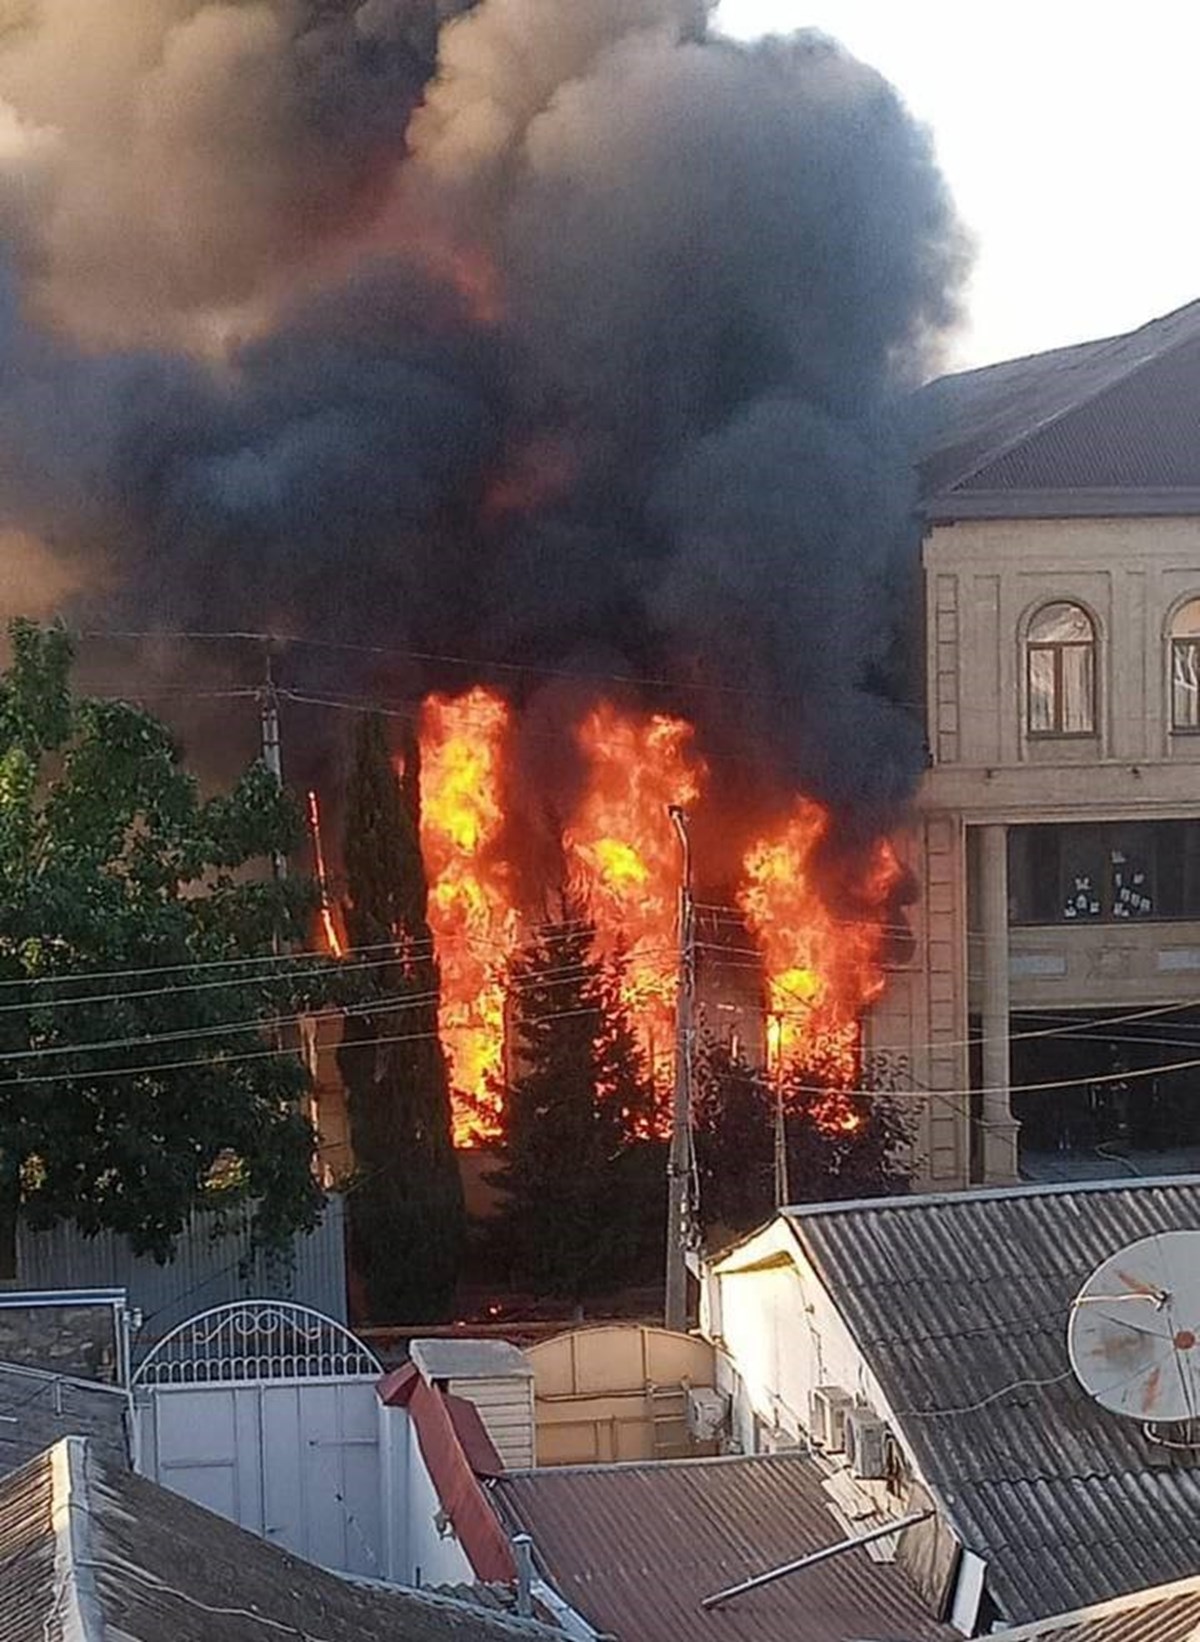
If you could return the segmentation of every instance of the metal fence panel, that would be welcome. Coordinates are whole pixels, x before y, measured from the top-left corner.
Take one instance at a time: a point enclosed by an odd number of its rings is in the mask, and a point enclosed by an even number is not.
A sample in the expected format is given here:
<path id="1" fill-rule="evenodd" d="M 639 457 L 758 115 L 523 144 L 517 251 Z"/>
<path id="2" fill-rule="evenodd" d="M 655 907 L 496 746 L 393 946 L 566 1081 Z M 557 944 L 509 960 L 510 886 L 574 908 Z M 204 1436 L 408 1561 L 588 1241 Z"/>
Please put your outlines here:
<path id="1" fill-rule="evenodd" d="M 176 1243 L 174 1259 L 165 1266 L 132 1252 L 124 1236 L 106 1231 L 86 1239 L 73 1224 L 64 1222 L 45 1232 L 20 1226 L 17 1238 L 17 1285 L 22 1289 L 70 1289 L 125 1288 L 130 1307 L 142 1314 L 134 1349 L 137 1356 L 194 1313 L 247 1298 L 285 1299 L 311 1308 L 344 1324 L 347 1320 L 344 1200 L 335 1194 L 328 1199 L 322 1222 L 313 1233 L 295 1238 L 290 1259 L 273 1257 L 252 1249 L 247 1215 L 228 1216 L 223 1236 L 216 1235 L 216 1218 L 209 1212 L 197 1211 Z"/>

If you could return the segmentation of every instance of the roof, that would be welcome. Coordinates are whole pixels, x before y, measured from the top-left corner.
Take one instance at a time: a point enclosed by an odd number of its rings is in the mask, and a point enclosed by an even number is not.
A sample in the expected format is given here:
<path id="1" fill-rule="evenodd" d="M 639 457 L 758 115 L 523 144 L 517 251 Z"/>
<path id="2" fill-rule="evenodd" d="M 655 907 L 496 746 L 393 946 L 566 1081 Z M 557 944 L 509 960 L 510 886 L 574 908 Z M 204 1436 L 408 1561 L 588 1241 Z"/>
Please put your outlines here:
<path id="1" fill-rule="evenodd" d="M 181 1496 L 102 1462 L 81 1439 L 68 1438 L 0 1482 L 0 1632 L 7 1642 L 93 1642 L 118 1635 L 129 1642 L 262 1642 L 267 1630 L 334 1642 L 501 1642 L 554 1636 L 547 1628 L 471 1604 L 422 1593 L 351 1582 L 297 1559 Z"/>
<path id="2" fill-rule="evenodd" d="M 845 1642 L 852 1637 L 918 1642 L 954 1634 L 932 1620 L 900 1570 L 857 1551 L 744 1595 L 710 1613 L 699 1606 L 704 1595 L 843 1539 L 815 1462 L 804 1454 L 552 1468 L 511 1473 L 495 1485 L 492 1496 L 510 1528 L 531 1534 L 539 1567 L 550 1584 L 593 1626 L 634 1642 L 705 1642 L 776 1642 L 776 1638 L 804 1636 L 806 1642 Z"/>
<path id="3" fill-rule="evenodd" d="M 454 1339 L 434 1337 L 411 1339 L 409 1350 L 412 1360 L 427 1380 L 448 1379 L 458 1380 L 520 1377 L 527 1380 L 533 1378 L 533 1371 L 522 1351 L 505 1340 L 479 1339 Z"/>
<path id="4" fill-rule="evenodd" d="M 474 1405 L 450 1396 L 429 1383 L 410 1363 L 385 1375 L 376 1388 L 384 1407 L 405 1407 L 414 1428 L 424 1463 L 440 1502 L 479 1582 L 511 1582 L 516 1572 L 512 1549 L 483 1493 L 479 1479 L 500 1476 L 505 1469 Z"/>
<path id="5" fill-rule="evenodd" d="M 0 1476 L 19 1467 L 67 1435 L 87 1436 L 111 1463 L 129 1465 L 128 1428 L 129 1399 L 125 1390 L 8 1363 L 0 1363 Z"/>
<path id="6" fill-rule="evenodd" d="M 965 1543 L 989 1560 L 989 1587 L 1010 1622 L 1023 1622 L 1193 1574 L 1200 1559 L 1195 1525 L 1200 1512 L 1200 1470 L 1185 1456 L 1149 1445 L 1138 1424 L 1106 1412 L 1090 1400 L 1069 1369 L 1065 1339 L 1070 1305 L 1080 1286 L 1101 1260 L 1126 1244 L 1159 1231 L 1200 1227 L 1200 1176 L 1192 1175 L 832 1204 L 784 1211 L 785 1217 L 838 1307 L 876 1378 L 928 1484 L 937 1492 Z"/>
<path id="7" fill-rule="evenodd" d="M 1200 1576 L 1142 1591 L 1016 1629 L 995 1633 L 1002 1642 L 1078 1642 L 1190 1642 L 1200 1628 Z"/>
<path id="8" fill-rule="evenodd" d="M 1121 335 L 941 378 L 920 391 L 915 402 L 921 490 L 931 519 L 1200 512 L 1200 301 Z"/>

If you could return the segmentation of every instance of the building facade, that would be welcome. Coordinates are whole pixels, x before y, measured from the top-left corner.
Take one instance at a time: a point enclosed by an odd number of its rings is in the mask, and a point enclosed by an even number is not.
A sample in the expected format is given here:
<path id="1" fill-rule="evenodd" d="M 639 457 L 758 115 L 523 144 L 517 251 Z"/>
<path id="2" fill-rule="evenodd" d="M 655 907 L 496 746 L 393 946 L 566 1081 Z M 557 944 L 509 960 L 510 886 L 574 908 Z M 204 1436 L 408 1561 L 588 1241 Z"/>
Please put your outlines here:
<path id="1" fill-rule="evenodd" d="M 912 961 L 896 971 L 868 1029 L 874 1054 L 917 1099 L 920 1176 L 935 1188 L 1136 1169 L 1141 1152 L 1183 1167 L 1195 1159 L 1200 1042 L 1200 622 L 1200 303 L 1127 336 L 945 379 L 926 390 L 923 557 L 929 763 L 907 852 L 922 886 Z"/>

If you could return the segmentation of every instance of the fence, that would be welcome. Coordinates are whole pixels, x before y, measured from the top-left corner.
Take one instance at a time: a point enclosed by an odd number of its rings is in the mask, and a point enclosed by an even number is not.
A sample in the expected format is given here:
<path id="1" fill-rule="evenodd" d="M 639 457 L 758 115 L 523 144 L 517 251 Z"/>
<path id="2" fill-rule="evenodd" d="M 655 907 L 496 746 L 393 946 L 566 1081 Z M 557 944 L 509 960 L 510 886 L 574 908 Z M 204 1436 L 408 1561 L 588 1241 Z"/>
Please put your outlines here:
<path id="1" fill-rule="evenodd" d="M 194 1313 L 247 1298 L 285 1299 L 311 1308 L 343 1324 L 347 1321 L 344 1200 L 335 1194 L 328 1199 L 322 1222 L 313 1233 L 296 1237 L 290 1259 L 253 1250 L 247 1214 L 228 1216 L 223 1235 L 216 1235 L 213 1215 L 198 1210 L 176 1243 L 174 1259 L 165 1266 L 132 1252 L 124 1236 L 106 1231 L 87 1239 L 68 1221 L 46 1231 L 18 1228 L 16 1286 L 23 1290 L 125 1288 L 130 1306 L 143 1318 L 134 1346 L 137 1356 Z"/>

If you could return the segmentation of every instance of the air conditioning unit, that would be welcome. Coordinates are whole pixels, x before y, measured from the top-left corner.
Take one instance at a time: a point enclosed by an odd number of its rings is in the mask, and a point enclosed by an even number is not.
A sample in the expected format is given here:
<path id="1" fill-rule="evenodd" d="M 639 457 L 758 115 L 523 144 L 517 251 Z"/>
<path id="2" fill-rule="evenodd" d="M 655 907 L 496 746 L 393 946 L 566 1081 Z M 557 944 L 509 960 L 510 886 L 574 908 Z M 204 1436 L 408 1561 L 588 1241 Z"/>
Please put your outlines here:
<path id="1" fill-rule="evenodd" d="M 845 1452 L 849 1466 L 856 1477 L 866 1480 L 883 1480 L 886 1476 L 887 1425 L 868 1408 L 854 1408 L 846 1415 L 844 1435 Z"/>
<path id="2" fill-rule="evenodd" d="M 686 1401 L 686 1416 L 689 1435 L 698 1442 L 710 1442 L 719 1439 L 726 1431 L 729 1414 L 729 1399 L 727 1395 L 708 1387 L 688 1387 Z"/>
<path id="3" fill-rule="evenodd" d="M 840 1452 L 844 1449 L 846 1417 L 854 1407 L 854 1397 L 839 1386 L 817 1386 L 810 1394 L 810 1434 L 813 1444 L 827 1452 Z"/>

